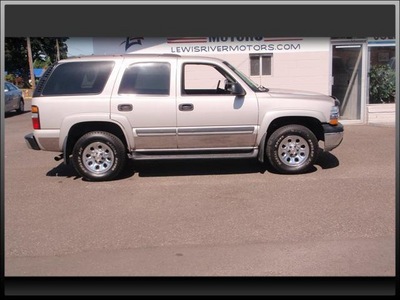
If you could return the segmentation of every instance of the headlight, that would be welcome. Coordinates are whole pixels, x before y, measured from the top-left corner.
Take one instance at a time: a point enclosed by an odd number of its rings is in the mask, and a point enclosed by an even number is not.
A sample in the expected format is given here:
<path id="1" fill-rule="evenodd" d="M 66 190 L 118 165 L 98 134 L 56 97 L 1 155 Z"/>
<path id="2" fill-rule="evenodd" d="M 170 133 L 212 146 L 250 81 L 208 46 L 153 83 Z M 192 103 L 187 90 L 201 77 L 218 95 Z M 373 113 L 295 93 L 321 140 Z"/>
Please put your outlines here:
<path id="1" fill-rule="evenodd" d="M 340 102 L 337 98 L 332 96 L 332 97 L 335 101 L 335 106 L 332 107 L 330 113 L 330 119 L 329 124 L 334 125 L 338 125 L 339 122 L 338 121 L 340 114 L 340 110 L 339 105 L 340 107 Z"/>

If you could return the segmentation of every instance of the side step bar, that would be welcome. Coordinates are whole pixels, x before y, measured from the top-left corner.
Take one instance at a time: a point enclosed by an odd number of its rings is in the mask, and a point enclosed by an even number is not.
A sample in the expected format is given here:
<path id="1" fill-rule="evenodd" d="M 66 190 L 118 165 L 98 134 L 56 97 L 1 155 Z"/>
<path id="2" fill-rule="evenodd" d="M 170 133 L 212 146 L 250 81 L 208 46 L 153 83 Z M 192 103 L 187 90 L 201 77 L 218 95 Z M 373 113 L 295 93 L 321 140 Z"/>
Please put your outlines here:
<path id="1" fill-rule="evenodd" d="M 258 149 L 254 149 L 249 152 L 225 152 L 217 153 L 219 152 L 212 153 L 206 152 L 202 153 L 192 152 L 176 152 L 178 153 L 170 152 L 146 152 L 148 151 L 138 152 L 134 151 L 130 153 L 129 158 L 135 160 L 168 160 L 191 159 L 231 159 L 238 158 L 236 159 L 247 158 L 253 158 L 257 157 L 258 153 Z"/>

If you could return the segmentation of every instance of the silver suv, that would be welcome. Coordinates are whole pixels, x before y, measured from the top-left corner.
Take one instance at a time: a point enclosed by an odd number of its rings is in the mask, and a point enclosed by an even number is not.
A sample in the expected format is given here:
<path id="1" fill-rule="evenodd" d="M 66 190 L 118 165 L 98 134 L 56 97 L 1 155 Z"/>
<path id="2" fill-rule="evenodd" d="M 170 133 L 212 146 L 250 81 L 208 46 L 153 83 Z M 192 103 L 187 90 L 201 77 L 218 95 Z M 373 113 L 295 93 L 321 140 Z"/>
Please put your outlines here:
<path id="1" fill-rule="evenodd" d="M 343 127 L 339 122 L 339 101 L 331 96 L 309 92 L 298 92 L 270 89 L 256 84 L 227 62 L 214 58 L 171 55 L 121 55 L 117 56 L 94 56 L 62 60 L 47 70 L 40 80 L 32 98 L 32 119 L 34 131 L 25 137 L 28 146 L 33 149 L 59 152 L 67 165 L 71 160 L 77 172 L 85 178 L 93 181 L 110 180 L 118 176 L 128 159 L 139 160 L 217 158 L 258 158 L 262 163 L 266 158 L 276 170 L 283 173 L 300 173 L 308 171 L 316 161 L 319 151 L 319 141 L 323 141 L 324 151 L 330 151 L 339 145 L 343 138 Z"/>

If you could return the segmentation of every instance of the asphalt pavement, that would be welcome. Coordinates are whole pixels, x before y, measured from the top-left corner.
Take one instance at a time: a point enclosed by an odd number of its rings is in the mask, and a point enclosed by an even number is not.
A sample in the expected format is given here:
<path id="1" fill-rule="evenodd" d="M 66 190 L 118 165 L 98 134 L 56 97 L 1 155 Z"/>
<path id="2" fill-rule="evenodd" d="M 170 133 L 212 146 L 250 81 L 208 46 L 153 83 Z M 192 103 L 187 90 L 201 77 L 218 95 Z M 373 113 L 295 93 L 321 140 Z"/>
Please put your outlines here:
<path id="1" fill-rule="evenodd" d="M 395 276 L 395 126 L 346 125 L 344 140 L 340 146 L 329 153 L 323 153 L 312 171 L 301 175 L 280 175 L 255 160 L 228 160 L 141 162 L 130 166 L 119 179 L 111 182 L 88 182 L 79 177 L 73 168 L 53 159 L 58 153 L 29 150 L 25 144 L 24 135 L 32 131 L 30 111 L 21 115 L 7 114 L 4 121 L 4 140 L 5 276 Z"/>

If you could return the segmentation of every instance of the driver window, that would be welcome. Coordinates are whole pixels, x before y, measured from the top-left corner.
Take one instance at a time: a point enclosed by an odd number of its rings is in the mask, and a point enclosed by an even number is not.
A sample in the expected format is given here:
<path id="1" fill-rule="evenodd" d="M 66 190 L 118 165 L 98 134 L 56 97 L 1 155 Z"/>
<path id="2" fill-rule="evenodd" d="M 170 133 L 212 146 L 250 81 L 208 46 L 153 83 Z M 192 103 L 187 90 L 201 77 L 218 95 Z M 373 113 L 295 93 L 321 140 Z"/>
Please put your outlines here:
<path id="1" fill-rule="evenodd" d="M 182 95 L 199 95 L 222 94 L 230 94 L 230 92 L 226 90 L 226 85 L 227 81 L 233 81 L 228 74 L 224 73 L 218 66 L 206 64 L 185 64 L 183 67 L 183 78 Z"/>

